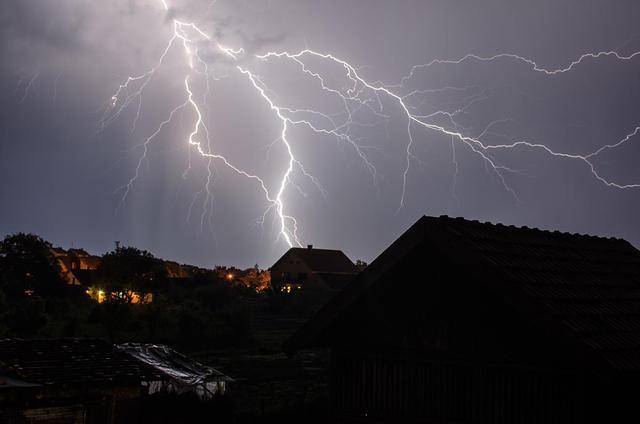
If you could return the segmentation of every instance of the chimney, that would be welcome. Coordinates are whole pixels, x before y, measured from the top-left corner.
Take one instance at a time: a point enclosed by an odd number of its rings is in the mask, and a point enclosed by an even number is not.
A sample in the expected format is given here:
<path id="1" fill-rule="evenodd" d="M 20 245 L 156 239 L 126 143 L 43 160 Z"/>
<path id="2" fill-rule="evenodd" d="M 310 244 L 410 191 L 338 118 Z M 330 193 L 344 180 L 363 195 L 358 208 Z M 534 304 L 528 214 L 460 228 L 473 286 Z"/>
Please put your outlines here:
<path id="1" fill-rule="evenodd" d="M 312 250 L 313 249 L 313 245 L 312 244 L 308 244 L 307 247 L 308 250 Z"/>

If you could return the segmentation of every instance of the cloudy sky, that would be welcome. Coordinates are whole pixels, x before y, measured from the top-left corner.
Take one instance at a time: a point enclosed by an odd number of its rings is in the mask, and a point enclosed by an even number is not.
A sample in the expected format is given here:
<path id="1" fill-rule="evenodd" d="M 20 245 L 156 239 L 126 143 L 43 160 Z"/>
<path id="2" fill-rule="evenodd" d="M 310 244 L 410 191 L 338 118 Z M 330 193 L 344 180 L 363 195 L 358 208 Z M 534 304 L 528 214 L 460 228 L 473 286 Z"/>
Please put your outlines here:
<path id="1" fill-rule="evenodd" d="M 636 1 L 391 0 L 167 0 L 167 11 L 160 0 L 6 0 L 0 6 L 0 233 L 35 232 L 57 245 L 82 247 L 99 254 L 113 247 L 114 240 L 144 248 L 161 257 L 206 266 L 221 264 L 269 266 L 287 247 L 277 212 L 296 218 L 299 243 L 344 250 L 352 259 L 371 260 L 421 215 L 450 215 L 495 222 L 620 237 L 640 246 L 640 188 L 615 188 L 640 183 L 640 131 L 615 148 L 597 149 L 620 142 L 640 125 L 640 56 L 624 59 L 640 49 L 640 34 L 636 33 L 640 10 Z M 619 56 L 586 57 L 566 72 L 546 73 L 513 56 L 456 61 L 470 53 L 484 58 L 506 53 L 535 61 L 539 69 L 562 70 L 586 53 L 617 51 Z M 349 62 L 349 69 L 332 59 L 304 55 L 300 62 L 282 57 L 262 60 L 255 56 L 271 52 L 298 52 L 307 48 Z M 179 28 L 179 34 L 139 96 L 135 95 Z M 541 147 L 490 148 L 519 142 L 537 144 L 567 156 L 554 156 Z M 287 145 L 296 159 L 280 197 L 276 199 L 290 161 Z M 222 155 L 233 167 L 263 180 L 269 202 L 258 180 L 237 173 L 220 159 Z M 460 63 L 435 63 L 409 74 L 413 66 L 447 58 Z M 270 100 L 287 120 L 286 144 L 281 138 L 282 122 Z M 196 128 L 192 141 L 216 159 L 204 158 L 188 140 Z M 231 57 L 219 46 L 245 50 Z M 285 232 L 292 240 L 293 222 L 285 219 Z M 122 89 L 129 76 L 141 76 Z M 194 103 L 188 103 L 187 78 Z M 418 119 L 411 122 L 403 106 Z M 199 111 L 203 122 L 195 128 Z"/>

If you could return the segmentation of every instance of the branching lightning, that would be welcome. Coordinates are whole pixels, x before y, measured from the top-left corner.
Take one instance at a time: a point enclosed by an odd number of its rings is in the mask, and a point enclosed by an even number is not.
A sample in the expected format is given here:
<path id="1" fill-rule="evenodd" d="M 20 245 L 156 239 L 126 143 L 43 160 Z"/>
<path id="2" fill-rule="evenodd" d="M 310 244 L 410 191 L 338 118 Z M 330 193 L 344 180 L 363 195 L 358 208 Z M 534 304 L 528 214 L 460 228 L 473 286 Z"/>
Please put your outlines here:
<path id="1" fill-rule="evenodd" d="M 36 83 L 38 79 L 40 74 L 36 70 L 32 75 L 28 77 L 25 75 L 19 77 L 15 90 L 16 93 L 22 89 L 23 94 L 20 99 L 19 103 L 23 102 L 30 96 L 31 92 L 35 89 Z M 24 88 L 21 87 L 24 85 Z"/>
<path id="2" fill-rule="evenodd" d="M 490 56 L 481 56 L 473 54 L 468 54 L 458 59 L 435 59 L 427 63 L 413 66 L 409 74 L 403 77 L 400 84 L 395 85 L 395 87 L 402 87 L 405 82 L 413 77 L 418 70 L 425 69 L 437 64 L 460 64 L 465 61 L 474 60 L 486 62 L 490 62 L 502 59 L 510 59 L 518 61 L 530 66 L 533 71 L 545 74 L 549 76 L 565 73 L 572 70 L 584 61 L 590 59 L 597 59 L 603 57 L 610 57 L 618 60 L 627 61 L 634 59 L 640 52 L 635 52 L 628 55 L 623 55 L 615 51 L 603 51 L 595 53 L 586 53 L 581 56 L 564 67 L 553 69 L 544 67 L 532 60 L 515 54 L 507 53 L 501 53 Z"/>
<path id="3" fill-rule="evenodd" d="M 591 176 L 607 187 L 618 189 L 640 188 L 640 183 L 621 183 L 604 177 L 598 172 L 594 159 L 604 151 L 615 149 L 631 141 L 640 131 L 639 125 L 616 143 L 605 145 L 591 152 L 583 154 L 556 151 L 542 143 L 519 140 L 498 144 L 489 144 L 481 140 L 503 119 L 491 122 L 473 136 L 457 119 L 469 111 L 472 106 L 489 98 L 488 90 L 477 91 L 477 87 L 449 87 L 407 90 L 406 85 L 421 71 L 436 65 L 457 65 L 469 61 L 493 62 L 503 60 L 515 61 L 526 65 L 533 71 L 549 77 L 570 72 L 586 61 L 604 58 L 627 62 L 639 57 L 640 51 L 625 56 L 615 51 L 586 53 L 565 66 L 554 69 L 544 67 L 532 60 L 515 54 L 501 53 L 491 56 L 469 54 L 458 59 L 437 59 L 415 66 L 396 85 L 370 81 L 361 75 L 361 70 L 336 55 L 306 48 L 298 51 L 272 51 L 251 55 L 241 48 L 236 49 L 220 44 L 195 23 L 171 18 L 173 32 L 154 66 L 145 72 L 127 77 L 112 95 L 100 123 L 102 129 L 117 120 L 129 106 L 136 108 L 131 128 L 134 132 L 142 110 L 144 93 L 172 49 L 178 45 L 182 47 L 188 70 L 183 79 L 184 98 L 139 146 L 142 150 L 134 175 L 122 188 L 122 203 L 126 200 L 134 184 L 142 176 L 142 168 L 150 148 L 161 132 L 173 121 L 179 112 L 188 112 L 194 118 L 185 141 L 189 148 L 207 161 L 208 177 L 203 190 L 198 193 L 189 207 L 189 215 L 198 195 L 206 197 L 201 223 L 212 208 L 214 171 L 216 166 L 226 167 L 236 174 L 253 182 L 264 197 L 266 208 L 259 220 L 262 224 L 271 212 L 277 220 L 280 238 L 289 246 L 302 245 L 298 222 L 290 211 L 286 200 L 289 187 L 305 194 L 295 181 L 296 173 L 307 179 L 326 197 L 326 192 L 319 180 L 309 172 L 295 154 L 294 146 L 290 141 L 289 128 L 299 126 L 318 134 L 331 137 L 347 146 L 361 162 L 376 186 L 380 175 L 369 152 L 373 147 L 364 145 L 353 133 L 353 127 L 387 124 L 396 110 L 405 123 L 404 165 L 401 171 L 402 188 L 399 197 L 399 208 L 404 207 L 412 165 L 421 162 L 413 150 L 419 139 L 418 131 L 438 135 L 451 144 L 454 169 L 453 197 L 459 169 L 456 146 L 464 147 L 477 156 L 498 179 L 503 187 L 517 200 L 517 193 L 509 184 L 506 174 L 519 172 L 496 159 L 495 152 L 519 149 L 535 150 L 554 158 L 573 161 L 584 165 Z M 231 63 L 230 70 L 245 79 L 258 98 L 262 100 L 280 126 L 280 135 L 272 144 L 279 143 L 284 149 L 286 160 L 276 185 L 270 188 L 263 178 L 238 166 L 230 159 L 216 152 L 206 117 L 207 99 L 210 94 L 209 78 L 220 79 L 211 74 L 207 61 L 200 55 L 198 46 L 204 42 Z M 325 94 L 338 101 L 342 109 L 338 114 L 331 114 L 309 108 L 294 108 L 280 103 L 263 78 L 250 68 L 253 63 L 268 64 L 273 61 L 283 61 L 297 68 L 303 77 L 310 80 Z M 474 92 L 452 111 L 440 110 L 429 113 L 420 112 L 423 103 L 414 104 L 414 97 L 448 91 L 463 93 Z M 329 77 L 318 68 L 317 63 L 340 67 L 346 84 L 337 88 L 329 82 Z M 207 79 L 204 93 L 197 93 L 193 80 L 198 74 Z M 358 121 L 357 116 L 363 112 L 373 118 L 371 122 Z M 166 12 L 170 10 L 169 4 L 164 0 L 158 0 Z"/>

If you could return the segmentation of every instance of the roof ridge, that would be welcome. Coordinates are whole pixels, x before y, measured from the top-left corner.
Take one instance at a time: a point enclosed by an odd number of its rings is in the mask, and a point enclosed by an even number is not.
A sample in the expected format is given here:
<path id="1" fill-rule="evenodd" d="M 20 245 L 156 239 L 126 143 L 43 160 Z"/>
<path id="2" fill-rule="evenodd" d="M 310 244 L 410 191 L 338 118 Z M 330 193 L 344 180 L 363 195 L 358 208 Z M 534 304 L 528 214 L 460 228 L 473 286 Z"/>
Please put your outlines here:
<path id="1" fill-rule="evenodd" d="M 301 250 L 308 251 L 306 250 L 313 251 L 328 251 L 341 252 L 345 253 L 340 249 L 336 249 L 320 248 L 316 248 L 315 246 L 311 248 L 307 247 L 291 247 L 290 250 Z"/>
<path id="2" fill-rule="evenodd" d="M 454 222 L 460 223 L 461 222 L 479 227 L 490 227 L 507 228 L 526 231 L 533 233 L 543 233 L 550 234 L 573 237 L 578 237 L 586 239 L 595 240 L 621 241 L 630 244 L 626 239 L 612 236 L 602 236 L 584 233 L 582 233 L 547 229 L 535 227 L 512 225 L 514 224 L 505 224 L 498 222 L 471 220 L 460 216 L 452 217 L 447 215 L 433 216 L 429 216 L 425 215 L 424 217 L 430 220 Z"/>

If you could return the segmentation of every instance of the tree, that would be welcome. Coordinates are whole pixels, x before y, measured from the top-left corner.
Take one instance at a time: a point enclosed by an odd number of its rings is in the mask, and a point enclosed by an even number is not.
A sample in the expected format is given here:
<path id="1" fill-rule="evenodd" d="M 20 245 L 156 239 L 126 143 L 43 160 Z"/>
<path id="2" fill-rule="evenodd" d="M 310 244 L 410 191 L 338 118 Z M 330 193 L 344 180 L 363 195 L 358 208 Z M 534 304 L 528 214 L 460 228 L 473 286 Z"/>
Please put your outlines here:
<path id="1" fill-rule="evenodd" d="M 270 282 L 270 272 L 268 271 L 260 270 L 257 266 L 253 267 L 243 271 L 241 276 L 237 279 L 245 286 L 251 289 L 256 292 L 262 292 L 269 288 Z"/>
<path id="2" fill-rule="evenodd" d="M 106 301 L 123 301 L 130 304 L 134 299 L 134 292 L 142 298 L 145 294 L 150 292 L 167 278 L 167 272 L 162 261 L 154 257 L 151 253 L 132 247 L 118 247 L 117 249 L 104 255 L 97 271 L 98 280 L 104 290 L 107 294 Z M 114 297 L 110 293 L 116 293 L 119 295 Z"/>
<path id="3" fill-rule="evenodd" d="M 16 299 L 13 301 L 7 315 L 7 326 L 11 334 L 20 337 L 35 337 L 42 328 L 50 321 L 50 317 L 46 312 L 46 305 L 48 302 L 44 299 L 32 296 L 28 297 L 26 297 Z"/>
<path id="4" fill-rule="evenodd" d="M 61 271 L 57 261 L 52 252 L 52 245 L 38 236 L 33 234 L 19 233 L 5 237 L 0 244 L 0 285 L 8 297 L 22 297 L 26 295 L 47 297 L 48 296 L 59 296 L 65 292 L 66 284 L 61 276 Z"/>

